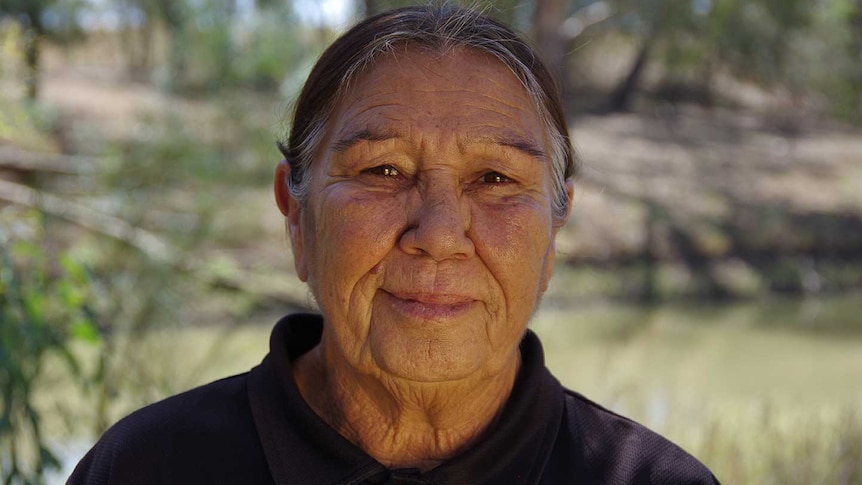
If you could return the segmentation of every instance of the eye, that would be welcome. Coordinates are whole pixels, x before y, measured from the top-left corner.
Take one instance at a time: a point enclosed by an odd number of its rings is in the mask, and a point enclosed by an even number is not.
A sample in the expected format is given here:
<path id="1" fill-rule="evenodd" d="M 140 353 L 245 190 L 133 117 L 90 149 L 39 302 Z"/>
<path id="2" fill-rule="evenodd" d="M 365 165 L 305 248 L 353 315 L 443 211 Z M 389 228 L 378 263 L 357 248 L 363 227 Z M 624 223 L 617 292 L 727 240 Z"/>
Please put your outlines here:
<path id="1" fill-rule="evenodd" d="M 481 182 L 489 184 L 501 184 L 513 181 L 508 177 L 498 172 L 488 172 L 483 175 L 480 179 Z"/>
<path id="2" fill-rule="evenodd" d="M 400 175 L 400 172 L 394 166 L 390 165 L 381 165 L 364 170 L 362 171 L 365 173 L 386 177 L 392 177 Z"/>

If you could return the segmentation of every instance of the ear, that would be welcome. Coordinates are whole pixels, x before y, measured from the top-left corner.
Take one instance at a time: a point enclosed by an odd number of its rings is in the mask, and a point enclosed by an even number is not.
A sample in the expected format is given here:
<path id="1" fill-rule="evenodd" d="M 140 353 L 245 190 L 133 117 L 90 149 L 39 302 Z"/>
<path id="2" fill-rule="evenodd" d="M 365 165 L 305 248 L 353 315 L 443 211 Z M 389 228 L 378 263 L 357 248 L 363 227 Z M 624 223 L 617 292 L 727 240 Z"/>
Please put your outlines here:
<path id="1" fill-rule="evenodd" d="M 555 238 L 558 231 L 568 220 L 572 210 L 573 200 L 574 186 L 574 182 L 571 178 L 565 181 L 566 192 L 567 194 L 567 200 L 565 217 L 558 221 L 554 222 L 553 234 Z"/>
<path id="2" fill-rule="evenodd" d="M 296 273 L 301 281 L 306 282 L 308 277 L 307 257 L 304 246 L 303 207 L 289 192 L 287 182 L 290 175 L 290 165 L 283 159 L 278 164 L 275 172 L 274 185 L 274 192 L 277 205 L 284 216 L 286 230 L 290 239 Z"/>

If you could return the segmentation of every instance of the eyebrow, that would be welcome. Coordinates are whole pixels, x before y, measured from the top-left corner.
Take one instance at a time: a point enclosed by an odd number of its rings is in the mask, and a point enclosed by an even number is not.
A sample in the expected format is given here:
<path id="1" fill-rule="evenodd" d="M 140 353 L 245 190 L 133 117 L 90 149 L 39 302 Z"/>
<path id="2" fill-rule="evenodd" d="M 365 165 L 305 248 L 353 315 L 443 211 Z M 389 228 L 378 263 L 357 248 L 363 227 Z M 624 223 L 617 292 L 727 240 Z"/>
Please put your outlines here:
<path id="1" fill-rule="evenodd" d="M 546 162 L 549 158 L 547 153 L 531 141 L 519 136 L 511 134 L 507 134 L 500 136 L 483 135 L 467 138 L 466 144 L 491 144 L 511 148 L 519 151 L 531 157 Z M 374 131 L 370 129 L 363 129 L 358 131 L 353 132 L 331 144 L 331 149 L 336 152 L 343 152 L 351 148 L 360 142 L 365 141 L 376 142 L 388 140 L 401 137 L 396 133 L 389 131 L 382 132 Z"/>
<path id="2" fill-rule="evenodd" d="M 343 152 L 349 149 L 361 141 L 383 141 L 399 137 L 397 134 L 390 132 L 376 132 L 369 129 L 365 129 L 350 133 L 346 136 L 336 141 L 331 144 L 331 149 L 336 152 Z"/>
<path id="3" fill-rule="evenodd" d="M 532 141 L 514 133 L 508 132 L 498 135 L 481 135 L 469 137 L 465 140 L 465 144 L 491 144 L 514 149 L 540 161 L 547 162 L 549 159 L 547 153 Z"/>
<path id="4" fill-rule="evenodd" d="M 543 150 L 530 141 L 519 137 L 509 137 L 507 138 L 494 140 L 491 142 L 518 150 L 532 157 L 543 161 L 547 161 L 548 157 L 544 150 Z"/>

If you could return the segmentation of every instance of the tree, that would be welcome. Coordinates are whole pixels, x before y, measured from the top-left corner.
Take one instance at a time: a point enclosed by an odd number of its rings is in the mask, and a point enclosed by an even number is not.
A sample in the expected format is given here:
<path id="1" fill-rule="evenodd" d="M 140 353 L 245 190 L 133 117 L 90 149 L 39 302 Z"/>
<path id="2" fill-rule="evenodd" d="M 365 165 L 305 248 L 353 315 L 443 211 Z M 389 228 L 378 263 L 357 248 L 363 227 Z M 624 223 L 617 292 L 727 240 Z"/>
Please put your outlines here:
<path id="1" fill-rule="evenodd" d="M 658 56 L 667 79 L 680 74 L 687 76 L 699 72 L 700 88 L 706 93 L 710 92 L 713 73 L 720 67 L 739 77 L 754 81 L 763 85 L 773 85 L 782 81 L 793 35 L 809 26 L 813 18 L 812 11 L 816 3 L 805 0 L 652 0 L 644 1 L 616 0 L 609 2 L 613 7 L 619 30 L 639 39 L 640 46 L 628 72 L 614 90 L 608 105 L 612 112 L 628 109 L 633 94 L 639 85 L 642 74 L 649 62 Z"/>
<path id="2" fill-rule="evenodd" d="M 120 4 L 135 9 L 143 14 L 144 25 L 151 29 L 154 22 L 160 22 L 168 33 L 168 66 L 167 87 L 172 90 L 178 79 L 182 79 L 187 63 L 187 43 L 186 38 L 187 22 L 189 18 L 187 1 L 162 0 L 120 0 Z"/>
<path id="3" fill-rule="evenodd" d="M 553 73 L 559 80 L 563 79 L 564 67 L 567 58 L 564 40 L 562 34 L 562 25 L 566 17 L 566 2 L 562 0 L 536 0 L 533 19 L 533 35 L 537 47 L 544 57 L 546 62 Z"/>
<path id="4" fill-rule="evenodd" d="M 0 0 L 0 20 L 8 16 L 20 24 L 23 34 L 23 46 L 25 66 L 25 88 L 26 96 L 32 100 L 37 99 L 39 91 L 40 66 L 42 42 L 46 39 L 61 41 L 73 39 L 81 35 L 81 31 L 76 20 L 76 13 L 81 4 L 81 0 Z"/>
<path id="5" fill-rule="evenodd" d="M 91 341 L 98 339 L 98 330 L 93 326 L 89 277 L 85 268 L 66 255 L 49 254 L 41 230 L 43 214 L 33 212 L 20 217 L 19 223 L 32 225 L 36 237 L 22 238 L 0 227 L 0 334 L 0 466 L 0 482 L 5 483 L 40 484 L 46 470 L 59 468 L 60 464 L 43 432 L 42 413 L 34 399 L 38 381 L 44 373 L 46 361 L 53 355 L 61 356 L 72 376 L 74 384 L 83 388 L 85 384 L 76 361 L 68 345 L 75 337 Z"/>

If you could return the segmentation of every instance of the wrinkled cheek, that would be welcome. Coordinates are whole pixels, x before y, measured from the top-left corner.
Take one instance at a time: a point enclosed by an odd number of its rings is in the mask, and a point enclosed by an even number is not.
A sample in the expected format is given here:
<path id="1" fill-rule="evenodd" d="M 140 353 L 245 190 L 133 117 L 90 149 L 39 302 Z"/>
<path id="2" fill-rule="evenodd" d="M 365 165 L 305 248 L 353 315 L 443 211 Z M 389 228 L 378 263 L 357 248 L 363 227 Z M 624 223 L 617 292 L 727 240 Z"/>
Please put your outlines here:
<path id="1" fill-rule="evenodd" d="M 393 220 L 398 220 L 399 216 L 391 208 L 359 199 L 344 197 L 332 197 L 318 210 L 320 215 L 316 233 L 316 264 L 320 290 L 326 293 L 325 297 L 343 309 L 348 309 L 356 292 L 367 293 L 368 289 L 362 287 L 366 277 L 374 278 L 380 271 L 381 262 L 393 245 L 394 235 Z M 392 201 L 388 206 L 397 206 L 396 202 Z"/>
<path id="2" fill-rule="evenodd" d="M 516 320 L 527 319 L 533 312 L 547 279 L 548 255 L 551 249 L 550 232 L 550 219 L 526 211 L 521 214 L 511 214 L 510 218 L 504 222 L 498 220 L 496 224 L 488 224 L 484 243 L 485 261 L 503 291 L 509 317 Z"/>

